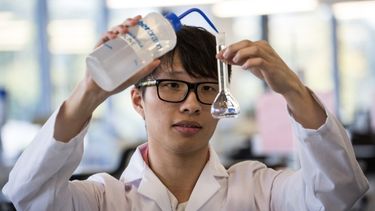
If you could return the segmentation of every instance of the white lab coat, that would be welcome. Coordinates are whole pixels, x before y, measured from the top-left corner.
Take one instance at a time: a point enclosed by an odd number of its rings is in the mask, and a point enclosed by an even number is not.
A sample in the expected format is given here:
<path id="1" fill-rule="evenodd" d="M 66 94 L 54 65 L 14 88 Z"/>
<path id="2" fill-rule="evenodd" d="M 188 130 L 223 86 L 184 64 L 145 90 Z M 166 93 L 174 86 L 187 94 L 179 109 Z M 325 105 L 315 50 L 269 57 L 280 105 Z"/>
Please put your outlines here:
<path id="1" fill-rule="evenodd" d="M 233 211 L 256 210 L 265 211 L 269 210 L 286 211 L 322 210 L 337 211 L 349 209 L 358 198 L 365 193 L 368 188 L 368 183 L 356 160 L 351 144 L 345 131 L 334 117 L 328 113 L 328 117 L 325 123 L 317 130 L 305 129 L 298 123 L 292 120 L 294 130 L 299 140 L 299 156 L 302 168 L 297 171 L 277 171 L 267 168 L 264 164 L 254 161 L 248 161 L 239 163 L 226 170 L 220 163 L 215 151 L 210 147 L 210 157 L 195 186 L 186 207 L 186 211 L 205 210 L 209 211 L 220 210 Z M 145 163 L 140 152 L 146 145 L 140 146 L 132 157 L 130 162 L 119 180 L 105 173 L 95 174 L 87 180 L 69 182 L 69 178 L 80 162 L 83 152 L 83 140 L 87 127 L 68 143 L 57 142 L 53 137 L 56 111 L 50 118 L 30 145 L 24 152 L 15 165 L 3 190 L 4 194 L 12 201 L 18 210 L 50 211 L 55 210 L 78 210 L 89 211 L 102 210 L 115 211 L 132 210 L 153 211 L 157 210 L 168 211 L 174 210 L 177 205 L 175 200 L 170 200 L 167 189 Z"/>

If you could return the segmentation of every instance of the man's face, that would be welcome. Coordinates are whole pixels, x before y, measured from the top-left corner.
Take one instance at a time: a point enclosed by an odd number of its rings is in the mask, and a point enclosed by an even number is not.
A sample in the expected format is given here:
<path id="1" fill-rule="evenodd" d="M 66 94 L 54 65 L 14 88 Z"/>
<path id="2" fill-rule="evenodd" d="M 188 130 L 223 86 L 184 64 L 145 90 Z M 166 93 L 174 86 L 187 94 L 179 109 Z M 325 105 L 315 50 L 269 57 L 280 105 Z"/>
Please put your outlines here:
<path id="1" fill-rule="evenodd" d="M 201 150 L 206 150 L 210 139 L 217 125 L 218 121 L 211 116 L 210 110 L 211 106 L 203 104 L 199 102 L 195 93 L 191 90 L 188 94 L 187 98 L 182 102 L 178 103 L 172 103 L 163 101 L 157 96 L 157 86 L 146 87 L 146 89 L 143 97 L 139 90 L 138 93 L 139 104 L 134 99 L 134 94 L 132 94 L 134 103 L 137 111 L 144 117 L 148 136 L 148 142 L 161 150 L 166 150 L 174 153 L 183 154 L 187 154 Z M 178 57 L 175 57 L 172 71 L 161 67 L 154 76 L 155 79 L 167 79 L 187 81 L 191 83 L 204 82 L 216 82 L 215 80 L 206 78 L 193 78 L 188 75 L 182 66 Z"/>

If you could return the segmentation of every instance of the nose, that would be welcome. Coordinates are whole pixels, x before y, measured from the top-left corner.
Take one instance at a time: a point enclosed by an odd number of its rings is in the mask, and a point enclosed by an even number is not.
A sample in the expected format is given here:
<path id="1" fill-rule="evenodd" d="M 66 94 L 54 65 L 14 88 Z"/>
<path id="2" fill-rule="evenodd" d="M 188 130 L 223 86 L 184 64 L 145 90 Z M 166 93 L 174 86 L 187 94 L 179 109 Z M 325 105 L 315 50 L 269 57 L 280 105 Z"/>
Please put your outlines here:
<path id="1" fill-rule="evenodd" d="M 181 103 L 180 110 L 181 112 L 189 114 L 198 114 L 201 112 L 202 106 L 200 102 L 198 100 L 196 95 L 194 91 L 189 91 L 188 95 L 185 100 Z"/>

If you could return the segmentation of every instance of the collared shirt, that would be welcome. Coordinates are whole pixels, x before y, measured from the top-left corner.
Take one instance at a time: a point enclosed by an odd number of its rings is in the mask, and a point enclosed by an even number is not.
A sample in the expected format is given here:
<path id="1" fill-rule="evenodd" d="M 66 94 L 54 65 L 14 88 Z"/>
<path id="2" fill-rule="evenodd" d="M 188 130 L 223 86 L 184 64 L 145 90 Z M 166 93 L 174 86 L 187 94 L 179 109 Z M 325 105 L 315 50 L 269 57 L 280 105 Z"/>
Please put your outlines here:
<path id="1" fill-rule="evenodd" d="M 199 177 L 185 208 L 186 211 L 206 210 L 219 210 L 238 211 L 247 210 L 259 211 L 275 210 L 279 211 L 330 210 L 337 211 L 349 209 L 357 199 L 367 191 L 368 183 L 356 160 L 350 141 L 344 129 L 340 124 L 331 114 L 327 113 L 327 121 L 317 130 L 306 129 L 292 119 L 293 129 L 299 141 L 298 149 L 301 168 L 296 171 L 287 170 L 278 171 L 268 168 L 262 163 L 254 161 L 247 161 L 239 163 L 226 170 L 220 162 L 214 150 L 210 146 L 210 157 Z M 169 191 L 143 160 L 141 152 L 145 145 L 139 146 L 119 180 L 105 173 L 96 174 L 84 181 L 68 181 L 80 161 L 83 153 L 83 139 L 87 130 L 87 126 L 75 137 L 68 143 L 57 142 L 53 137 L 55 122 L 57 111 L 49 119 L 30 145 L 19 158 L 10 175 L 9 180 L 3 189 L 4 194 L 12 201 L 18 210 L 82 210 L 86 211 L 105 210 L 111 211 L 130 210 L 155 211 L 153 210 L 171 211 L 179 208 L 175 201 L 171 200 Z"/>

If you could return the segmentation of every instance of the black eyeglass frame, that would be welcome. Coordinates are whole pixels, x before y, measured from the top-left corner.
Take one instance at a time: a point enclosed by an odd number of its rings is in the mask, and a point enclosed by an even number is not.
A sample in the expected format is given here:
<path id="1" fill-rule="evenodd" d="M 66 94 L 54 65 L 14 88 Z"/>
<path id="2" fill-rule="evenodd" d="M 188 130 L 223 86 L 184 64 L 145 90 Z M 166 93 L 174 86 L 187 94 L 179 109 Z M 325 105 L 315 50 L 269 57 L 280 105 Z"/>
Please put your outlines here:
<path id="1" fill-rule="evenodd" d="M 185 101 L 191 90 L 194 90 L 194 92 L 199 103 L 206 105 L 212 105 L 213 101 L 212 103 L 206 103 L 201 101 L 197 89 L 199 85 L 204 84 L 219 84 L 216 82 L 204 82 L 192 83 L 185 81 L 181 80 L 167 79 L 155 79 L 153 80 L 149 80 L 136 84 L 137 89 L 138 88 L 145 87 L 156 86 L 157 88 L 157 94 L 159 99 L 166 102 L 173 103 L 180 103 L 184 101 Z M 159 93 L 159 84 L 166 81 L 176 82 L 180 82 L 188 85 L 188 90 L 185 95 L 181 100 L 177 101 L 172 101 L 166 100 L 161 97 Z"/>

